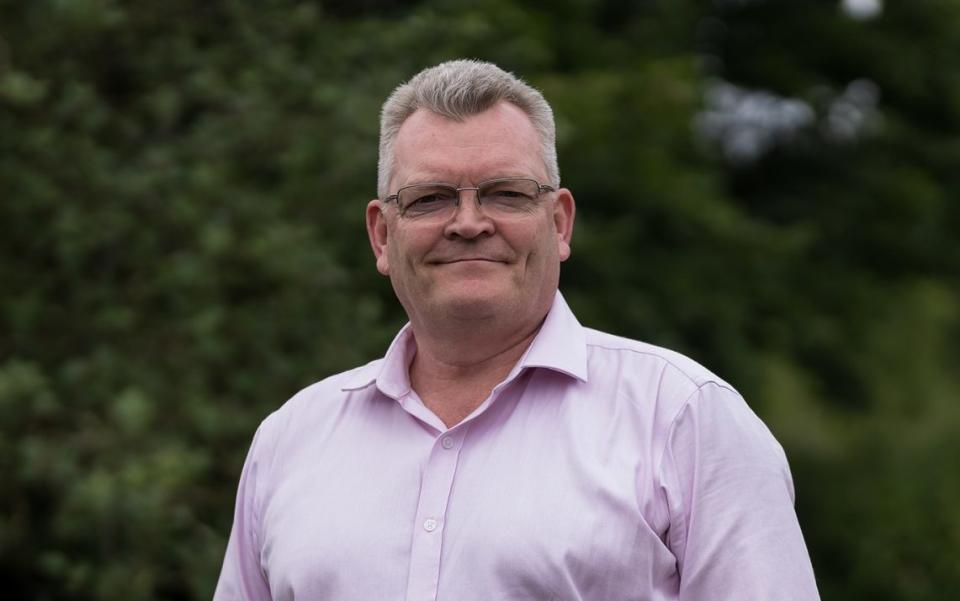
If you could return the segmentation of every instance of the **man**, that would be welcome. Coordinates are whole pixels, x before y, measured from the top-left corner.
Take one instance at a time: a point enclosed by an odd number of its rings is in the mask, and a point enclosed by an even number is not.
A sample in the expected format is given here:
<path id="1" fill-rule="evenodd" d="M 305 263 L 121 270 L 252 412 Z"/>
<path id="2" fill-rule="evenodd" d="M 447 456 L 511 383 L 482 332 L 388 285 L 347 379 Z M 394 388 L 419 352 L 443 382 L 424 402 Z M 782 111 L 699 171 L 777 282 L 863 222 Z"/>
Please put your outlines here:
<path id="1" fill-rule="evenodd" d="M 652 600 L 809 601 L 819 597 L 794 510 L 791 478 L 781 448 L 732 387 L 689 359 L 660 348 L 581 327 L 558 291 L 560 263 L 569 257 L 576 204 L 570 191 L 559 186 L 551 108 L 537 91 L 492 64 L 454 60 L 426 70 L 395 90 L 382 111 L 378 197 L 366 206 L 366 223 L 378 270 L 388 277 L 410 320 L 381 359 L 304 389 L 263 422 L 254 440 L 240 482 L 234 524 L 215 599 L 342 601 Z"/>

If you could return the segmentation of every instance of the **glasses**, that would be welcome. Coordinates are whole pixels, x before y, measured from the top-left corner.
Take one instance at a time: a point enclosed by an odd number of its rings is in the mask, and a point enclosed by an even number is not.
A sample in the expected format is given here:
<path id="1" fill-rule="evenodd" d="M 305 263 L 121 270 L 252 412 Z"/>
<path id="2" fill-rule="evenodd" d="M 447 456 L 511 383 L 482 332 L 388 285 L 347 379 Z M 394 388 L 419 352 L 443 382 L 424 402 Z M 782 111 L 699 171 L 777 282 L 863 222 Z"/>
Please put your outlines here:
<path id="1" fill-rule="evenodd" d="M 542 185 L 535 180 L 523 178 L 506 178 L 486 181 L 475 187 L 459 187 L 442 183 L 425 183 L 406 186 L 399 189 L 397 193 L 384 199 L 385 203 L 396 202 L 402 218 L 430 221 L 447 220 L 455 214 L 460 202 L 460 192 L 467 190 L 476 190 L 478 205 L 488 217 L 501 217 L 518 216 L 532 212 L 542 193 L 556 191 L 553 187 Z"/>

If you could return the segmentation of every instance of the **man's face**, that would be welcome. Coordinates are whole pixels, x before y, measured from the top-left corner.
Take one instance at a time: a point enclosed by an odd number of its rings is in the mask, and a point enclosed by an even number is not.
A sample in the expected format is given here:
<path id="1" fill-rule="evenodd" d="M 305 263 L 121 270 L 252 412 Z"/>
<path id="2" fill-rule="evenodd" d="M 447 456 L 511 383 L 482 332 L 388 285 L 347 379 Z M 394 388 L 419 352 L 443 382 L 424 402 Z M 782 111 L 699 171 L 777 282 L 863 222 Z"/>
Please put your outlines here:
<path id="1" fill-rule="evenodd" d="M 389 276 L 398 297 L 414 325 L 462 319 L 468 321 L 506 316 L 520 327 L 537 323 L 549 308 L 558 285 L 560 262 L 569 257 L 574 211 L 573 197 L 567 189 L 542 193 L 534 211 L 507 217 L 490 217 L 476 204 L 476 191 L 461 191 L 461 203 L 455 214 L 445 221 L 427 223 L 401 216 L 395 202 L 384 206 L 375 199 L 367 207 L 367 225 L 379 272 Z M 531 178 L 543 184 L 547 182 L 537 134 L 528 117 L 516 106 L 503 102 L 460 123 L 422 109 L 407 118 L 394 141 L 395 164 L 388 190 L 393 194 L 401 187 L 419 183 L 441 182 L 467 188 L 488 180 L 509 177 Z"/>

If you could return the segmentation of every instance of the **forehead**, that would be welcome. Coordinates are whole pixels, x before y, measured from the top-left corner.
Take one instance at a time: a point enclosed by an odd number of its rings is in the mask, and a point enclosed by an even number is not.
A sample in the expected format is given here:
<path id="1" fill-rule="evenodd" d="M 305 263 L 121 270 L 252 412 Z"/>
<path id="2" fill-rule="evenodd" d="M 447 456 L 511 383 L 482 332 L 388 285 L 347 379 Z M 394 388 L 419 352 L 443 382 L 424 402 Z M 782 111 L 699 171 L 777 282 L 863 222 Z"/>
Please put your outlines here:
<path id="1" fill-rule="evenodd" d="M 543 181 L 545 174 L 537 132 L 528 116 L 512 103 L 500 102 L 484 112 L 469 117 L 463 121 L 456 121 L 423 109 L 416 111 L 402 125 L 395 140 L 394 151 L 396 170 L 392 181 L 398 185 L 427 180 L 439 180 L 461 183 L 465 181 L 475 182 L 493 177 L 526 176 Z"/>

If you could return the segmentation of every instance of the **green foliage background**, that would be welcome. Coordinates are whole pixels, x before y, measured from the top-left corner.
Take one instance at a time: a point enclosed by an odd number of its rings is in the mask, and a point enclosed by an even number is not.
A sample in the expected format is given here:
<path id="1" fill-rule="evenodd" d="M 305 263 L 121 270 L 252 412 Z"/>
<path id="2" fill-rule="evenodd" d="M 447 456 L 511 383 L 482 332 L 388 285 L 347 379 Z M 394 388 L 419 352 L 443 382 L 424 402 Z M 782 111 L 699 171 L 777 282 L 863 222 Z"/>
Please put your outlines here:
<path id="1" fill-rule="evenodd" d="M 562 177 L 580 202 L 573 258 L 564 267 L 562 288 L 584 324 L 676 348 L 703 362 L 736 385 L 786 446 L 794 472 L 800 514 L 824 599 L 928 601 L 954 599 L 960 584 L 960 248 L 960 1 L 891 2 L 872 20 L 853 19 L 834 1 L 397 0 L 299 1 L 0 0 L 0 575 L 8 599 L 206 599 L 212 594 L 226 540 L 240 465 L 257 422 L 292 393 L 317 379 L 379 356 L 404 318 L 387 283 L 375 273 L 363 230 L 362 207 L 375 193 L 377 112 L 390 89 L 423 67 L 454 56 L 491 59 L 541 88 L 557 110 Z M 753 121 L 711 130 L 703 127 L 725 82 L 751 94 L 740 106 Z M 762 99 L 805 103 L 793 128 L 762 117 Z M 845 90 L 873 90 L 876 103 L 851 113 Z"/>

